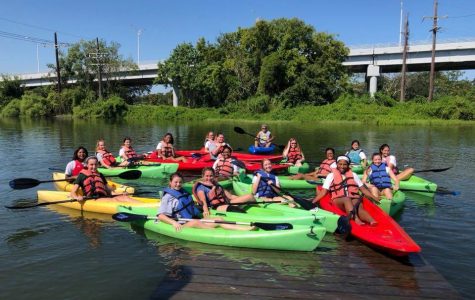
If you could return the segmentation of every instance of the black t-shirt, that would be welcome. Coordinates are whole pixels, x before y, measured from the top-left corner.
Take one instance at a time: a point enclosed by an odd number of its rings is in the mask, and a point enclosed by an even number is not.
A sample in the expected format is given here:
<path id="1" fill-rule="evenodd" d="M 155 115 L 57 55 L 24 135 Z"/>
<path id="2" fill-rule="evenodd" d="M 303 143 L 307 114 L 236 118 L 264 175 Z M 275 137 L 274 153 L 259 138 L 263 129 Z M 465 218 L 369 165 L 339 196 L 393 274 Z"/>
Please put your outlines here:
<path id="1" fill-rule="evenodd" d="M 81 188 L 84 194 L 85 194 L 85 189 L 84 182 L 87 178 L 87 175 L 80 173 L 77 177 L 74 182 L 74 184 L 78 184 Z M 101 178 L 105 186 L 107 185 L 107 181 L 103 174 L 101 173 L 99 173 L 99 175 Z"/>

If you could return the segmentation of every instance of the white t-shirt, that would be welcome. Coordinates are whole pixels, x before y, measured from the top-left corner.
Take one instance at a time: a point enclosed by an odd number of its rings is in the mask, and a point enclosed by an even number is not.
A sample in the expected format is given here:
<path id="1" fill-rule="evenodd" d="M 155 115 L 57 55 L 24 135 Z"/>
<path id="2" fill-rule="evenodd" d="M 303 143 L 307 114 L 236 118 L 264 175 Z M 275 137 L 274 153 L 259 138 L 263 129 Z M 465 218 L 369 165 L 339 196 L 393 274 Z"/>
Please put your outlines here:
<path id="1" fill-rule="evenodd" d="M 271 132 L 269 131 L 265 132 L 259 131 L 258 136 L 257 134 L 258 139 L 258 143 L 261 144 L 265 145 L 270 138 L 271 134 Z"/>
<path id="2" fill-rule="evenodd" d="M 322 188 L 327 189 L 325 190 L 330 190 L 330 188 L 334 178 L 334 174 L 333 173 L 329 173 L 331 174 L 328 174 L 323 184 Z M 363 182 L 361 180 L 358 176 L 358 175 L 353 172 L 351 172 L 354 180 L 355 182 L 358 186 L 359 187 L 363 186 Z M 344 179 L 346 178 L 342 173 L 342 178 Z"/>
<path id="3" fill-rule="evenodd" d="M 396 159 L 395 156 L 391 155 L 389 155 L 389 159 L 385 158 L 383 160 L 387 165 L 391 164 L 395 167 L 397 167 Z"/>
<path id="4" fill-rule="evenodd" d="M 120 148 L 119 152 L 119 156 L 122 157 L 125 155 L 125 151 L 123 147 L 121 148 Z"/>
<path id="5" fill-rule="evenodd" d="M 74 170 L 76 165 L 76 161 L 74 160 L 72 161 L 70 161 L 67 165 L 65 169 L 65 175 L 68 176 L 72 176 L 73 170 Z"/>

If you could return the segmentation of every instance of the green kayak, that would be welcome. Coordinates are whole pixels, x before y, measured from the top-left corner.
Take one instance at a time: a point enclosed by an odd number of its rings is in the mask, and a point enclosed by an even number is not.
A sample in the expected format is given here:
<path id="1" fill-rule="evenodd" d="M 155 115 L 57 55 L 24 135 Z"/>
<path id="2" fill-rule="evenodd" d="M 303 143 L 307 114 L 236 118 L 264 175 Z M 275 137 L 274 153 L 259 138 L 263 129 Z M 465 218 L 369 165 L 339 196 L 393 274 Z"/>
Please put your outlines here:
<path id="1" fill-rule="evenodd" d="M 293 225 L 293 229 L 281 230 L 264 230 L 260 228 L 250 231 L 234 230 L 224 229 L 220 227 L 213 229 L 189 228 L 185 228 L 177 232 L 172 225 L 162 222 L 157 222 L 154 220 L 138 220 L 132 222 L 136 225 L 155 232 L 178 239 L 216 245 L 249 248 L 280 250 L 303 251 L 313 251 L 321 241 L 325 234 L 325 228 L 319 226 Z M 131 208 L 120 206 L 118 212 L 125 212 L 135 214 L 151 216 L 155 216 L 157 209 L 138 208 L 140 207 Z M 229 220 L 222 218 L 226 221 Z"/>
<path id="2" fill-rule="evenodd" d="M 260 207 L 266 207 L 266 208 L 282 212 L 287 215 L 306 216 L 311 216 L 317 219 L 320 224 L 325 227 L 326 231 L 331 233 L 335 232 L 337 225 L 338 220 L 340 216 L 324 210 L 322 209 L 306 210 L 298 208 L 292 208 L 285 204 L 273 203 L 268 203 L 266 204 L 259 204 Z M 252 185 L 237 181 L 232 182 L 234 193 L 237 195 L 243 195 L 251 193 L 251 186 Z"/>
<path id="3" fill-rule="evenodd" d="M 178 167 L 178 163 L 165 163 L 167 164 L 151 165 L 143 165 L 128 167 L 102 168 L 104 167 L 98 168 L 98 171 L 106 176 L 118 175 L 126 171 L 133 170 L 140 170 L 142 173 L 141 177 L 148 178 L 166 178 L 171 174 L 177 171 Z"/>
<path id="4" fill-rule="evenodd" d="M 305 162 L 300 166 L 289 166 L 288 169 L 288 173 L 290 174 L 307 173 L 309 172 L 310 168 L 309 164 Z"/>

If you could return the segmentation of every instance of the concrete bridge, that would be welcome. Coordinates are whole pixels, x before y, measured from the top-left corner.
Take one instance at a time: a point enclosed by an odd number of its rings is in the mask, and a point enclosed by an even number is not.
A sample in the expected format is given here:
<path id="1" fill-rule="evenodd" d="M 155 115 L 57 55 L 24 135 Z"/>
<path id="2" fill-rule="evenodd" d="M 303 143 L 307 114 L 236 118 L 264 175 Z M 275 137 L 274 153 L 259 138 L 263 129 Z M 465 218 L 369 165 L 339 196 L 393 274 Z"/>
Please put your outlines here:
<path id="1" fill-rule="evenodd" d="M 350 47 L 350 53 L 347 59 L 343 64 L 348 67 L 349 71 L 355 73 L 365 73 L 370 79 L 370 92 L 374 94 L 376 87 L 377 79 L 381 73 L 385 73 L 400 72 L 402 67 L 402 55 L 403 47 L 398 45 L 373 45 L 369 46 Z M 458 70 L 475 69 L 475 37 L 474 39 L 453 41 L 444 41 L 438 42 L 436 49 L 435 66 L 437 70 Z M 421 71 L 430 71 L 432 44 L 427 42 L 410 44 L 406 61 L 408 72 Z M 155 78 L 157 73 L 157 61 L 147 63 L 140 64 L 138 71 L 132 71 L 124 70 L 116 77 L 111 80 L 119 80 L 128 85 L 132 85 L 151 84 Z M 25 87 L 33 87 L 54 84 L 55 73 L 32 73 L 17 75 L 23 83 Z"/>

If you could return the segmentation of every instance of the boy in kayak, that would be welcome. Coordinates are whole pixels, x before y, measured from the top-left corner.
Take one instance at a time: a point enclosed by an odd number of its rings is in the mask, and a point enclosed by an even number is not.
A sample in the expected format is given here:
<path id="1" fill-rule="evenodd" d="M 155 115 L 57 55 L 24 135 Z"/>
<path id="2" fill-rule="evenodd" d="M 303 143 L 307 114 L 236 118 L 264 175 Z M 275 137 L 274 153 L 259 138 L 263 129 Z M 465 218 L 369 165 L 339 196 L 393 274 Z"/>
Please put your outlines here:
<path id="1" fill-rule="evenodd" d="M 350 160 L 347 156 L 339 156 L 337 159 L 337 168 L 332 171 L 326 178 L 323 184 L 321 191 L 317 191 L 317 194 L 315 198 L 312 202 L 316 205 L 329 191 L 331 195 L 331 200 L 337 207 L 346 212 L 349 218 L 354 218 L 355 222 L 360 225 L 364 224 L 365 222 L 371 225 L 375 225 L 376 223 L 369 213 L 362 207 L 359 192 L 360 191 L 369 198 L 374 198 L 372 194 L 364 185 L 357 175 L 349 168 Z"/>
<path id="2" fill-rule="evenodd" d="M 256 228 L 252 226 L 244 226 L 228 224 L 205 223 L 200 221 L 200 211 L 195 205 L 192 196 L 182 188 L 183 181 L 183 177 L 180 173 L 175 173 L 170 176 L 169 186 L 164 189 L 164 196 L 162 197 L 160 207 L 159 207 L 157 216 L 159 220 L 171 225 L 175 228 L 176 231 L 180 231 L 184 227 L 193 227 L 198 228 L 211 229 L 219 226 L 226 229 L 237 230 L 252 230 Z M 194 219 L 190 221 L 180 221 L 181 218 L 186 219 Z M 216 220 L 223 220 L 219 218 L 210 218 Z"/>
<path id="3" fill-rule="evenodd" d="M 268 129 L 268 127 L 266 124 L 262 124 L 261 129 L 256 135 L 255 142 L 255 147 L 270 147 L 275 137 L 274 137 Z"/>

